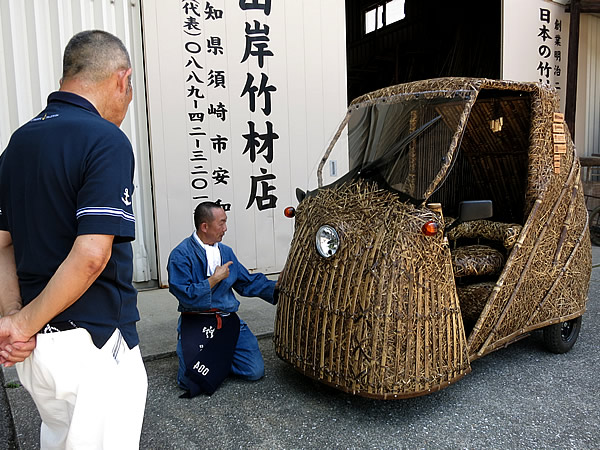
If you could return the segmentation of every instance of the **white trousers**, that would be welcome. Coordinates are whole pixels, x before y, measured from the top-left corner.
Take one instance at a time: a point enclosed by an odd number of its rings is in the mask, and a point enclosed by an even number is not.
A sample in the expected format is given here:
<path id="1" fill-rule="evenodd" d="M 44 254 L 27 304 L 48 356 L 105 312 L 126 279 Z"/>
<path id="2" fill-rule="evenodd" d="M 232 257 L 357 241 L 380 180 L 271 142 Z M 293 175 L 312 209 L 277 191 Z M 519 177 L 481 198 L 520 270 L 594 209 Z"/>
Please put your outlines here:
<path id="1" fill-rule="evenodd" d="M 118 329 L 100 350 L 93 343 L 90 335 L 83 327 L 71 330 L 47 334 L 38 334 L 36 348 L 26 360 L 16 365 L 20 381 L 33 398 L 42 419 L 40 443 L 42 449 L 138 449 L 147 392 L 147 376 L 138 345 L 129 350 Z"/>

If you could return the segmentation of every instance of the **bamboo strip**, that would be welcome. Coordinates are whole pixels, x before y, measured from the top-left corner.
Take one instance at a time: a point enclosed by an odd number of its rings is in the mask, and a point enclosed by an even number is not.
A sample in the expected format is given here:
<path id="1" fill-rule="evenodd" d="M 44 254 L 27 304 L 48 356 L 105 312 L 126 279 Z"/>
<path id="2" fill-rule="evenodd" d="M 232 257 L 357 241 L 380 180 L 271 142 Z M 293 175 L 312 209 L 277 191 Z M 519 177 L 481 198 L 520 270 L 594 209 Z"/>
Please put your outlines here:
<path id="1" fill-rule="evenodd" d="M 443 364 L 441 354 L 441 333 L 440 326 L 442 323 L 441 316 L 443 309 L 443 304 L 442 293 L 440 287 L 440 283 L 435 283 L 433 291 L 435 293 L 434 310 L 436 314 L 435 324 L 432 328 L 433 337 L 432 335 L 432 365 L 435 371 L 435 382 L 429 389 L 433 389 L 443 381 L 441 372 Z"/>
<path id="2" fill-rule="evenodd" d="M 568 211 L 561 232 L 557 247 L 553 261 L 553 266 L 556 266 L 560 257 L 570 225 L 574 209 L 577 203 L 577 196 L 579 185 L 575 184 L 573 188 L 570 202 Z"/>
<path id="3" fill-rule="evenodd" d="M 361 373 L 360 366 L 361 347 L 365 338 L 366 327 L 365 322 L 366 301 L 367 301 L 366 295 L 370 290 L 370 286 L 373 281 L 373 276 L 367 276 L 366 279 L 361 279 L 361 285 L 356 290 L 356 296 L 353 307 L 360 306 L 360 320 L 356 322 L 357 333 L 358 337 L 357 342 L 357 348 L 353 356 L 353 361 L 349 360 L 350 345 L 349 346 L 347 356 L 347 367 L 352 362 L 352 374 L 354 374 L 354 379 L 352 388 L 353 392 L 357 390 L 356 384 Z M 377 243 L 382 237 L 381 233 L 378 233 L 372 246 L 367 253 L 367 257 L 363 259 L 359 273 L 365 275 L 365 266 L 373 260 L 373 254 L 377 247 Z M 349 344 L 351 344 L 352 331 L 348 336 Z"/>
<path id="4" fill-rule="evenodd" d="M 306 356 L 308 352 L 308 346 L 311 341 L 308 337 L 311 330 L 311 323 L 310 323 L 312 307 L 312 301 L 316 288 L 318 285 L 321 272 L 312 270 L 311 275 L 315 276 L 311 283 L 308 296 L 305 302 L 302 306 L 302 312 L 298 324 L 297 337 L 296 339 L 299 344 L 303 341 L 301 336 L 304 329 L 305 333 L 304 348 L 300 350 L 304 356 L 303 362 L 303 369 L 306 369 L 306 364 L 308 360 Z"/>
<path id="5" fill-rule="evenodd" d="M 404 302 L 400 303 L 400 301 L 403 297 L 399 294 L 398 305 L 400 312 L 405 315 L 398 314 L 396 321 L 397 323 L 395 331 L 396 333 L 396 358 L 395 370 L 397 382 L 401 382 L 406 378 L 405 374 L 406 372 L 406 366 L 404 362 L 407 350 L 406 341 L 409 334 L 408 331 L 408 326 L 406 312 Z M 404 272 L 406 265 L 404 256 L 400 255 L 400 270 Z M 394 274 L 398 274 L 399 270 L 394 270 Z M 405 277 L 403 276 L 401 280 Z"/>
<path id="6" fill-rule="evenodd" d="M 424 371 L 425 383 L 422 390 L 431 390 L 430 378 L 430 374 L 432 369 L 431 364 L 431 360 L 428 356 L 430 351 L 431 346 L 430 337 L 430 319 L 431 321 L 430 313 L 431 295 L 433 291 L 432 287 L 430 282 L 428 281 L 426 285 L 427 287 L 426 292 L 430 294 L 424 302 L 424 313 L 425 319 L 424 324 L 424 347 L 422 352 L 424 356 Z"/>
<path id="7" fill-rule="evenodd" d="M 327 329 L 330 325 L 328 320 L 329 312 L 327 305 L 331 304 L 330 302 L 335 278 L 337 277 L 337 265 L 334 265 L 334 271 L 329 273 L 329 284 L 326 293 L 319 301 L 325 308 L 322 315 L 320 338 L 315 338 L 315 362 L 317 358 L 317 351 L 316 347 L 320 342 L 320 346 L 318 354 L 319 362 L 318 368 L 319 372 L 319 377 L 324 377 L 325 359 L 325 353 L 326 335 Z M 318 330 L 319 316 L 318 314 L 315 323 L 315 335 Z"/>
<path id="8" fill-rule="evenodd" d="M 457 314 L 453 313 L 451 314 L 452 322 L 452 326 L 450 330 L 452 336 L 451 343 L 451 348 L 452 350 L 451 355 L 451 359 L 452 369 L 450 373 L 452 378 L 457 377 L 459 372 L 458 369 L 460 367 L 458 364 L 459 357 L 458 352 L 458 342 L 459 337 L 457 328 L 458 326 L 458 321 Z M 452 293 L 449 295 L 453 298 L 456 296 Z"/>
<path id="9" fill-rule="evenodd" d="M 351 298 L 350 293 L 352 283 L 355 279 L 357 261 L 362 260 L 359 253 L 358 255 L 353 255 L 351 270 L 347 273 L 349 274 L 346 278 L 346 285 L 343 297 L 344 300 Z M 341 364 L 342 363 L 343 343 L 346 342 L 347 355 L 349 350 L 350 340 L 340 339 L 337 355 L 336 366 L 336 371 L 338 374 L 342 373 Z M 344 335 L 343 331 L 348 327 L 348 336 L 352 327 L 353 319 L 344 319 L 342 322 L 342 328 L 340 331 L 340 336 Z M 347 375 L 347 366 L 343 373 Z M 348 301 L 345 306 L 348 307 Z"/>
<path id="10" fill-rule="evenodd" d="M 405 370 L 405 380 L 408 380 L 413 375 L 410 370 L 413 366 L 411 359 L 411 356 L 414 352 L 413 348 L 414 333 L 410 332 L 414 329 L 414 319 L 415 315 L 414 302 L 414 292 L 418 292 L 414 275 L 408 279 L 408 298 L 406 322 L 407 334 L 405 357 L 405 362 L 404 366 Z M 407 270 L 412 274 L 416 274 L 411 260 L 409 265 L 407 263 Z M 409 392 L 412 388 L 406 383 L 404 387 L 404 392 Z"/>
<path id="11" fill-rule="evenodd" d="M 340 136 L 347 124 L 350 118 L 351 114 L 351 109 L 348 110 L 344 118 L 332 140 L 328 146 L 320 162 L 317 170 L 317 174 L 318 186 L 320 189 L 323 185 L 323 180 L 322 173 L 324 166 L 330 155 L 336 142 L 337 142 Z"/>
<path id="12" fill-rule="evenodd" d="M 559 272 L 552 285 L 542 300 L 534 311 L 529 319 L 526 323 L 528 327 L 544 305 L 547 300 L 548 300 L 564 274 L 569 268 L 574 256 L 579 248 L 582 241 L 585 235 L 588 230 L 589 223 L 586 221 L 584 228 L 578 239 L 576 241 L 575 245 L 570 254 L 567 260 Z"/>
<path id="13" fill-rule="evenodd" d="M 335 360 L 334 352 L 337 342 L 337 347 L 341 348 L 341 340 L 338 340 L 336 335 L 338 321 L 343 325 L 343 320 L 339 314 L 339 302 L 342 289 L 339 283 L 340 281 L 345 279 L 345 264 L 342 264 L 338 275 L 337 273 L 337 279 L 338 285 L 335 298 L 333 302 L 333 318 L 330 329 L 329 337 L 329 341 L 331 344 L 329 348 L 329 362 L 328 366 L 330 369 L 330 373 L 327 380 L 332 381 L 332 376 Z"/>
<path id="14" fill-rule="evenodd" d="M 363 313 L 363 319 L 361 323 L 362 332 L 360 342 L 360 349 L 367 347 L 367 338 L 370 327 L 373 336 L 371 350 L 367 364 L 368 373 L 367 382 L 369 387 L 376 385 L 374 379 L 377 373 L 374 366 L 376 360 L 377 338 L 379 330 L 378 324 L 379 318 L 375 313 L 375 302 L 372 300 L 374 296 L 374 288 L 377 276 L 374 270 L 370 269 L 368 278 L 369 282 L 363 284 L 365 289 L 361 298 L 361 309 Z M 377 260 L 376 258 L 379 253 L 383 240 L 386 234 L 383 230 L 379 230 L 370 256 L 369 267 L 373 268 Z"/>
<path id="15" fill-rule="evenodd" d="M 585 312 L 585 308 L 565 316 L 546 320 L 546 321 L 522 328 L 507 336 L 495 342 L 486 349 L 482 356 L 484 356 L 517 340 L 525 334 L 538 329 L 551 325 L 574 319 L 584 314 Z"/>
<path id="16" fill-rule="evenodd" d="M 383 344 L 381 353 L 380 374 L 381 380 L 385 380 L 387 373 L 386 373 L 389 368 L 387 358 L 388 360 L 388 353 L 389 347 L 386 343 L 386 339 L 391 331 L 392 311 L 392 307 L 394 304 L 393 293 L 396 285 L 397 271 L 391 269 L 391 277 L 387 286 L 387 293 L 385 305 L 386 305 L 385 314 L 383 336 Z M 394 238 L 394 242 L 400 242 L 400 233 L 398 230 Z M 384 278 L 381 277 L 380 288 L 383 292 L 384 286 Z M 397 246 L 398 245 L 394 245 L 390 252 L 393 255 Z M 381 391 L 383 394 L 383 389 L 387 383 L 383 382 L 381 384 Z"/>
<path id="17" fill-rule="evenodd" d="M 417 285 L 416 312 L 415 323 L 416 321 L 415 332 L 416 339 L 414 356 L 415 360 L 415 377 L 417 381 L 415 389 L 420 392 L 422 388 L 420 381 L 422 369 L 421 364 L 421 356 L 423 343 L 421 336 L 421 308 L 424 302 L 423 287 L 424 282 L 423 277 L 423 273 L 421 270 L 417 270 L 417 276 L 418 278 Z"/>
<path id="18" fill-rule="evenodd" d="M 445 317 L 445 321 L 446 323 L 444 329 L 446 334 L 444 344 L 444 355 L 446 362 L 446 367 L 444 383 L 453 377 L 453 368 L 452 345 L 452 314 L 448 312 Z"/>

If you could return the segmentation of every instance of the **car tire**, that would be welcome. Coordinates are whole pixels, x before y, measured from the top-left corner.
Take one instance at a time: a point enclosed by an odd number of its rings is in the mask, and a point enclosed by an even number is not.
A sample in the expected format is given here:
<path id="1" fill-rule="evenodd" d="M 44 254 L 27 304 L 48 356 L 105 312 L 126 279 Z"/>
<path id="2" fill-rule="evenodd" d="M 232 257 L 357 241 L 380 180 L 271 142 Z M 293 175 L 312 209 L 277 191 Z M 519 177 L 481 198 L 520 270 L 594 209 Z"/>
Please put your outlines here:
<path id="1" fill-rule="evenodd" d="M 543 328 L 543 338 L 546 349 L 553 353 L 560 354 L 568 352 L 573 346 L 578 338 L 581 327 L 582 317 L 580 316 L 577 318 L 552 325 Z"/>

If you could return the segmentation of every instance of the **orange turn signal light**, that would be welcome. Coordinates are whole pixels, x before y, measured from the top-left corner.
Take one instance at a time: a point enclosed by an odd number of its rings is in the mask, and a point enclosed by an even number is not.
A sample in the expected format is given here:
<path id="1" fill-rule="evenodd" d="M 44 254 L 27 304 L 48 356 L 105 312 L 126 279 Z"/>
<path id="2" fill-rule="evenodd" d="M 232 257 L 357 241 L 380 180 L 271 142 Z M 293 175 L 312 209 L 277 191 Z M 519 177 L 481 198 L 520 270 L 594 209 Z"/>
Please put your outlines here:
<path id="1" fill-rule="evenodd" d="M 427 222 L 422 226 L 422 231 L 424 235 L 429 236 L 433 236 L 437 234 L 439 229 L 439 225 L 436 221 L 431 220 Z"/>
<path id="2" fill-rule="evenodd" d="M 284 209 L 284 213 L 285 217 L 292 218 L 295 216 L 295 208 L 291 206 L 288 207 Z"/>

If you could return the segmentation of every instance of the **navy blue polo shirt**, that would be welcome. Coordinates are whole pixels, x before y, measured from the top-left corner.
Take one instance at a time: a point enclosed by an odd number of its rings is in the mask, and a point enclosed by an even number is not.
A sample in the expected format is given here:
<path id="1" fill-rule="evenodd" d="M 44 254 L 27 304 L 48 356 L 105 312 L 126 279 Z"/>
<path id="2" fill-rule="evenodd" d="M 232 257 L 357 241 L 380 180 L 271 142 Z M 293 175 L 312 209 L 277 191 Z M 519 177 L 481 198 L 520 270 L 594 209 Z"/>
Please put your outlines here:
<path id="1" fill-rule="evenodd" d="M 23 304 L 27 304 L 42 291 L 70 251 L 77 236 L 91 234 L 115 235 L 111 257 L 105 269 L 95 282 L 74 304 L 54 318 L 55 322 L 71 320 L 89 331 L 96 347 L 103 346 L 116 328 L 120 329 L 129 347 L 137 345 L 139 341 L 135 325 L 139 318 L 137 307 L 137 293 L 132 284 L 132 250 L 130 241 L 135 238 L 135 221 L 132 208 L 134 158 L 131 145 L 125 134 L 115 125 L 101 117 L 93 105 L 84 98 L 69 92 L 54 92 L 49 97 L 46 109 L 15 132 L 0 159 L 0 229 L 10 231 L 13 240 L 17 270 Z"/>

